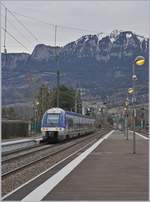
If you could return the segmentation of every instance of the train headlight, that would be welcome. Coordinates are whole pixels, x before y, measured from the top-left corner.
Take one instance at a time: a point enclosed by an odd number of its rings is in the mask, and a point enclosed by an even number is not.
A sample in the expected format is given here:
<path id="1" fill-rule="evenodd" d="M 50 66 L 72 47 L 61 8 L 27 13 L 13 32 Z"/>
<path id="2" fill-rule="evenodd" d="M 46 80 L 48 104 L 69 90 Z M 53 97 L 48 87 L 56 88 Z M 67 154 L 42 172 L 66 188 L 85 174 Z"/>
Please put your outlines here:
<path id="1" fill-rule="evenodd" d="M 48 128 L 43 128 L 43 131 L 48 131 Z"/>

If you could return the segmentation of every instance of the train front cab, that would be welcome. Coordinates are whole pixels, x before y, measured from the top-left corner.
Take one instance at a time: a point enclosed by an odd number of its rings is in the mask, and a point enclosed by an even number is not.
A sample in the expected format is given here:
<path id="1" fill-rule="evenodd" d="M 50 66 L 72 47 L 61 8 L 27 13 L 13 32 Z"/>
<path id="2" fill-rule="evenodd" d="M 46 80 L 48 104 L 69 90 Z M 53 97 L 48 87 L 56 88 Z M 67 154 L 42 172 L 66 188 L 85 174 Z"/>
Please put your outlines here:
<path id="1" fill-rule="evenodd" d="M 42 126 L 41 130 L 43 135 L 43 142 L 52 143 L 58 142 L 58 140 L 63 140 L 64 138 L 64 134 L 63 136 L 64 130 L 64 120 L 65 122 L 64 118 L 63 113 L 45 113 L 45 114 L 42 121 Z"/>

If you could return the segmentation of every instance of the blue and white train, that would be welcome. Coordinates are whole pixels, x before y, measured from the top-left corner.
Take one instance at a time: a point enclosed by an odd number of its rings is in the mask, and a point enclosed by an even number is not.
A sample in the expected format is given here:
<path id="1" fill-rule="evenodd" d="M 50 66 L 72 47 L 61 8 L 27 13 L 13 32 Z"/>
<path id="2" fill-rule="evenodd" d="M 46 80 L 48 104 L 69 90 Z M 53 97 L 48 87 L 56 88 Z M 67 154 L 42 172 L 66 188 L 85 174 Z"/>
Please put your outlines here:
<path id="1" fill-rule="evenodd" d="M 74 137 L 83 135 L 91 133 L 95 131 L 95 119 L 73 112 L 69 112 L 64 110 L 60 108 L 53 108 L 49 109 L 44 113 L 41 126 L 41 131 L 43 135 L 43 141 L 46 142 L 50 143 L 59 141 L 67 139 Z"/>

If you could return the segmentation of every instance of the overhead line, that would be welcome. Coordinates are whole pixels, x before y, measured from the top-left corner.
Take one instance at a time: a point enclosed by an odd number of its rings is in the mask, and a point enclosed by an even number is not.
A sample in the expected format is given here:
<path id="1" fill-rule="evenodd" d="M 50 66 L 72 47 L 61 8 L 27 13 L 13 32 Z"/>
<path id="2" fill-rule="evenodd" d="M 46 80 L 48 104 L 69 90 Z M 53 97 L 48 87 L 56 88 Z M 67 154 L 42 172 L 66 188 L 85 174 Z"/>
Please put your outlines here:
<path id="1" fill-rule="evenodd" d="M 33 17 L 27 16 L 19 13 L 15 11 L 11 11 L 14 13 L 19 16 L 21 16 L 25 18 L 27 18 L 31 20 L 39 22 L 43 24 L 52 25 L 50 26 L 54 26 L 56 25 L 43 21 L 42 21 Z"/>
<path id="2" fill-rule="evenodd" d="M 27 48 L 18 40 L 11 34 L 3 27 L 1 25 L 1 28 L 5 31 L 3 32 L 7 32 L 7 34 L 11 37 L 23 47 L 27 50 L 29 51 L 28 48 Z"/>
<path id="3" fill-rule="evenodd" d="M 10 12 L 11 14 L 16 20 L 16 22 L 17 20 L 19 24 L 20 23 L 24 28 L 25 30 L 26 28 L 26 32 L 27 30 L 30 34 L 30 36 L 31 34 L 33 38 L 38 42 L 39 42 L 38 38 L 23 24 L 10 10 L 8 10 L 9 14 Z"/>
<path id="4" fill-rule="evenodd" d="M 24 15 L 15 11 L 11 11 L 11 12 L 16 14 L 16 15 L 24 17 L 35 21 L 40 22 L 40 23 L 49 25 L 55 27 L 56 25 L 56 24 L 51 23 L 44 21 L 42 21 L 36 18 L 29 16 Z M 57 24 L 57 26 L 57 27 L 62 28 L 70 29 L 75 30 L 84 31 L 100 33 L 99 32 L 98 30 L 93 30 L 83 29 L 75 27 L 61 25 Z M 10 11 L 5 5 L 1 2 L 2 5 Z M 136 35 L 144 38 L 146 38 L 146 37 L 138 35 Z M 123 30 L 120 31 L 125 32 Z"/>
<path id="5" fill-rule="evenodd" d="M 24 15 L 14 11 L 12 12 L 16 14 L 16 15 L 24 17 L 35 21 L 40 22 L 40 23 L 49 25 L 55 27 L 56 24 L 51 23 L 44 21 L 39 20 L 39 19 Z M 99 32 L 96 30 L 91 30 L 79 28 L 76 27 L 66 26 L 58 24 L 57 23 L 57 27 L 62 28 L 75 30 L 82 31 L 95 32 Z"/>
<path id="6" fill-rule="evenodd" d="M 30 44 L 31 42 L 32 41 L 28 41 L 28 40 L 24 34 L 12 23 L 8 18 L 7 20 L 10 24 L 11 26 L 15 28 L 18 32 L 19 33 L 21 34 L 24 39 L 27 39 L 25 40 L 29 42 Z M 5 17 L 3 15 L 0 16 Z"/>
<path id="7" fill-rule="evenodd" d="M 56 24 L 51 23 L 44 21 L 42 21 L 36 18 L 29 16 L 24 15 L 19 13 L 15 11 L 11 11 L 11 12 L 16 14 L 16 15 L 31 19 L 32 20 L 45 24 L 55 27 L 56 25 Z M 99 32 L 96 30 L 91 30 L 85 29 L 74 27 L 61 25 L 57 24 L 57 28 L 58 27 L 68 29 L 77 30 L 82 31 L 95 32 Z M 3 3 L 1 4 L 5 7 L 6 7 Z M 9 8 L 8 10 L 10 11 Z"/>
<path id="8" fill-rule="evenodd" d="M 44 21 L 39 20 L 39 19 L 24 15 L 19 13 L 15 11 L 12 12 L 16 14 L 16 15 L 31 19 L 32 20 L 45 24 L 55 27 L 56 25 L 56 24 L 51 23 Z M 58 24 L 57 25 L 57 27 L 69 29 L 82 31 L 97 32 L 99 31 L 96 30 L 91 30 L 79 28 L 76 27 L 66 26 Z"/>
<path id="9" fill-rule="evenodd" d="M 23 24 L 14 14 L 15 13 L 10 10 L 2 3 L 1 4 L 6 8 L 7 8 L 7 9 L 9 13 L 13 16 L 20 25 L 22 25 L 27 32 L 31 34 L 29 35 L 33 35 L 32 36 L 37 42 L 39 42 L 38 38 Z"/>

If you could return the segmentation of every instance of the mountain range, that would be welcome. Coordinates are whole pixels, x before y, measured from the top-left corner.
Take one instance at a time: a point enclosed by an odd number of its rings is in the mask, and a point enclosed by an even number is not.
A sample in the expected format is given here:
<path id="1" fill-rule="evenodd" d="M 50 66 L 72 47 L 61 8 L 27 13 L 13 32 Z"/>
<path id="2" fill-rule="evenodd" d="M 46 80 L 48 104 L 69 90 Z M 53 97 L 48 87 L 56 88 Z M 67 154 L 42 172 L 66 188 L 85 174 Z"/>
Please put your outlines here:
<path id="1" fill-rule="evenodd" d="M 88 35 L 83 36 L 77 40 L 70 43 L 62 47 L 54 47 L 43 44 L 38 44 L 33 50 L 32 54 L 24 53 L 8 53 L 6 54 L 2 53 L 2 104 L 4 105 L 16 103 L 26 103 L 32 100 L 41 84 L 45 83 L 52 89 L 56 84 L 56 71 L 59 69 L 61 73 L 60 82 L 63 84 L 84 89 L 86 93 L 84 96 L 102 98 L 108 96 L 112 97 L 116 96 L 119 99 L 126 95 L 127 90 L 132 84 L 132 66 L 136 56 L 141 55 L 145 57 L 145 64 L 140 68 L 136 67 L 136 72 L 138 79 L 136 83 L 139 96 L 148 94 L 148 69 L 149 39 L 138 35 L 130 31 L 121 31 L 115 30 L 107 35 L 102 34 Z"/>

